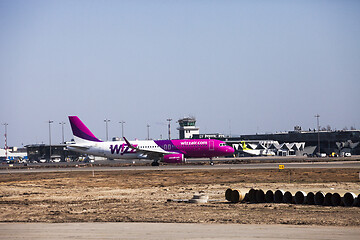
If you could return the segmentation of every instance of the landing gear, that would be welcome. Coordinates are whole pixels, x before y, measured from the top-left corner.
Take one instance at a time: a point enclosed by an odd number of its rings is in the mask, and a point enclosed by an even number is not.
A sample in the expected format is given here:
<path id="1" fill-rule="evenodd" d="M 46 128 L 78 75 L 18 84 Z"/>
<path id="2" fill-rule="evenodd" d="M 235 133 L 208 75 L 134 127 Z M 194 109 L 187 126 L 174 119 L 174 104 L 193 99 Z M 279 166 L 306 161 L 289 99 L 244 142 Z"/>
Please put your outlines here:
<path id="1" fill-rule="evenodd" d="M 159 162 L 157 161 L 153 161 L 151 164 L 151 166 L 159 166 Z"/>
<path id="2" fill-rule="evenodd" d="M 210 165 L 213 166 L 214 164 L 213 160 L 212 159 L 211 157 L 210 160 Z"/>

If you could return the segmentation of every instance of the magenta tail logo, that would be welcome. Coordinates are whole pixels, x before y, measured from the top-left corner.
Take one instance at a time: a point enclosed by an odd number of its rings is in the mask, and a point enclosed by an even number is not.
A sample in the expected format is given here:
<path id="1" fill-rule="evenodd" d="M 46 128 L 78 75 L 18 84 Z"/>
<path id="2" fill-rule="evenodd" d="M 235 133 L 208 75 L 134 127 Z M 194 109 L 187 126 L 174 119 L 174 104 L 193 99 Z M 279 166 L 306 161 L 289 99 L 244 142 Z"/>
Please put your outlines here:
<path id="1" fill-rule="evenodd" d="M 117 145 L 110 145 L 109 150 L 110 148 L 111 154 L 116 154 L 114 153 L 118 154 L 123 155 L 127 153 L 135 153 L 136 151 L 135 149 L 129 148 L 127 144 L 123 144 L 119 145 L 115 144 Z M 137 145 L 132 145 L 135 147 L 137 147 Z"/>

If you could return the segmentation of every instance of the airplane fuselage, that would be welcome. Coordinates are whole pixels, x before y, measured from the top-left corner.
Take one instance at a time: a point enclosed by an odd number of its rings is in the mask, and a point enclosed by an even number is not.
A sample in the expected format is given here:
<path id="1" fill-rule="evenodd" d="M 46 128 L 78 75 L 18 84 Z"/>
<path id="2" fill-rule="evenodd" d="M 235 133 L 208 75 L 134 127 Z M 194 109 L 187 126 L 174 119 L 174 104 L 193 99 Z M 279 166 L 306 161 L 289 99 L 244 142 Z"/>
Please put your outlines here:
<path id="1" fill-rule="evenodd" d="M 136 149 L 130 148 L 125 141 L 101 142 L 94 142 L 90 145 L 86 143 L 70 145 L 67 147 L 72 150 L 92 155 L 105 157 L 115 159 L 147 158 L 147 155 L 151 155 L 151 152 L 155 152 L 167 154 L 171 153 L 176 154 L 183 154 L 186 158 L 192 157 L 197 158 L 202 157 L 211 158 L 233 153 L 233 149 L 222 142 L 222 141 L 210 139 L 191 139 L 187 140 L 146 140 L 130 141 L 131 145 L 143 151 L 149 151 L 149 153 L 139 153 Z"/>

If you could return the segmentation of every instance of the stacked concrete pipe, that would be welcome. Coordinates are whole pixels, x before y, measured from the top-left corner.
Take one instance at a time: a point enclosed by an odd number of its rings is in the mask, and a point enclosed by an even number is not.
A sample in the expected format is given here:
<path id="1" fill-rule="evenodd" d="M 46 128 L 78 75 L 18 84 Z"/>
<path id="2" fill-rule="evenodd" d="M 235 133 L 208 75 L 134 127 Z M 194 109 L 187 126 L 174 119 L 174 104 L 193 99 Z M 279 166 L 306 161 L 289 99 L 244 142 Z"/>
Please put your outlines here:
<path id="1" fill-rule="evenodd" d="M 251 188 L 253 189 L 250 189 L 248 193 L 249 201 L 252 203 L 257 203 L 257 198 L 256 200 L 257 191 L 259 190 L 255 189 Z"/>
<path id="2" fill-rule="evenodd" d="M 303 204 L 307 203 L 307 194 L 303 191 L 300 191 L 296 192 L 296 193 L 294 197 L 294 202 L 297 204 Z"/>
<path id="3" fill-rule="evenodd" d="M 265 194 L 263 190 L 259 189 L 258 189 L 256 193 L 256 199 L 257 203 L 265 203 Z"/>
<path id="4" fill-rule="evenodd" d="M 325 197 L 325 196 L 324 192 L 320 191 L 318 191 L 315 195 L 315 205 L 323 205 Z"/>
<path id="5" fill-rule="evenodd" d="M 353 193 L 351 192 L 349 192 L 345 193 L 345 194 L 343 198 L 343 202 L 346 207 L 353 206 L 356 201 L 357 203 L 358 199 L 357 198 L 357 202 L 356 200 L 357 196 Z"/>
<path id="6" fill-rule="evenodd" d="M 230 188 L 228 188 L 225 192 L 225 198 L 227 201 L 231 201 L 231 195 L 233 190 Z"/>
<path id="7" fill-rule="evenodd" d="M 290 204 L 294 202 L 293 199 L 292 193 L 288 191 L 287 190 L 284 194 L 283 198 L 283 202 L 286 203 Z"/>
<path id="8" fill-rule="evenodd" d="M 340 195 L 341 194 L 335 193 L 333 194 L 332 195 L 331 202 L 332 206 L 340 206 L 342 203 L 342 199 Z"/>
<path id="9" fill-rule="evenodd" d="M 275 191 L 274 198 L 274 202 L 277 203 L 283 203 L 283 198 L 285 191 L 280 189 L 279 189 Z"/>
<path id="10" fill-rule="evenodd" d="M 325 196 L 323 205 L 326 206 L 331 206 L 332 204 L 332 200 L 331 202 L 333 194 L 331 193 L 326 193 Z"/>
<path id="11" fill-rule="evenodd" d="M 235 203 L 242 202 L 245 198 L 246 194 L 241 192 L 240 190 L 234 190 L 230 188 L 226 190 L 225 195 L 225 199 L 233 203 Z"/>
<path id="12" fill-rule="evenodd" d="M 312 205 L 316 204 L 315 203 L 315 194 L 312 192 L 308 192 L 306 198 L 306 200 L 307 204 Z"/>
<path id="13" fill-rule="evenodd" d="M 356 195 L 351 192 L 347 192 L 342 198 L 339 193 L 325 193 L 321 191 L 316 192 L 316 195 L 312 192 L 297 191 L 294 197 L 290 191 L 286 191 L 279 189 L 274 192 L 272 190 L 268 190 L 265 194 L 262 189 L 252 189 L 246 194 L 242 193 L 238 190 L 233 190 L 229 188 L 226 190 L 225 195 L 226 200 L 235 203 L 240 202 L 244 202 L 248 201 L 251 203 L 273 203 L 282 203 L 293 204 L 291 203 L 300 204 L 318 205 L 327 206 L 344 206 L 348 207 L 353 206 L 360 206 L 360 194 Z"/>
<path id="14" fill-rule="evenodd" d="M 360 207 L 360 193 L 357 197 L 356 201 L 354 202 L 354 206 Z"/>
<path id="15" fill-rule="evenodd" d="M 274 202 L 274 194 L 272 190 L 268 190 L 265 195 L 265 200 L 267 203 L 271 203 Z"/>

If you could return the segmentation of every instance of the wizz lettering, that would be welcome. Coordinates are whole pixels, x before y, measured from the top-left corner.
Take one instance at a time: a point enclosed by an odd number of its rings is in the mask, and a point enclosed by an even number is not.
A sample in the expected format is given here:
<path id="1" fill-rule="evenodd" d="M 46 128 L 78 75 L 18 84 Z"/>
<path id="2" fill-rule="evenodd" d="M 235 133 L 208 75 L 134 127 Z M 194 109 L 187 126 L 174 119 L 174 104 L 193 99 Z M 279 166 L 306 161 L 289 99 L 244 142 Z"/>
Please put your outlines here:
<path id="1" fill-rule="evenodd" d="M 117 145 L 110 145 L 109 149 L 110 149 L 111 154 L 116 154 L 114 153 L 118 154 L 123 155 L 127 153 L 135 153 L 136 151 L 136 149 L 129 148 L 127 144 L 123 144 L 119 145 L 115 144 Z M 137 147 L 137 145 L 132 145 L 135 147 Z"/>

